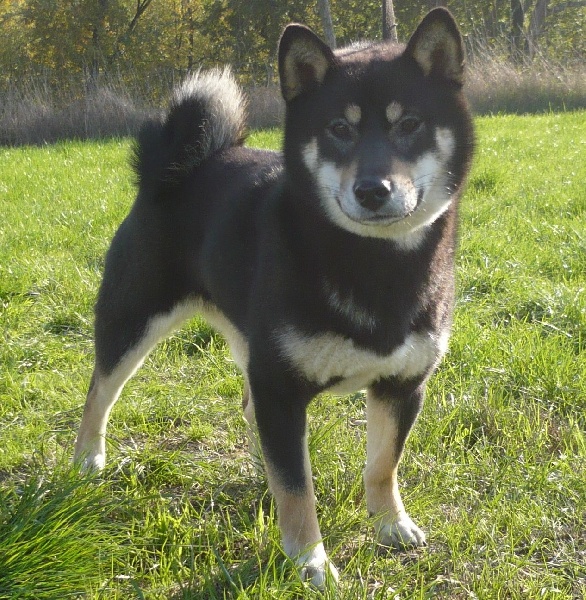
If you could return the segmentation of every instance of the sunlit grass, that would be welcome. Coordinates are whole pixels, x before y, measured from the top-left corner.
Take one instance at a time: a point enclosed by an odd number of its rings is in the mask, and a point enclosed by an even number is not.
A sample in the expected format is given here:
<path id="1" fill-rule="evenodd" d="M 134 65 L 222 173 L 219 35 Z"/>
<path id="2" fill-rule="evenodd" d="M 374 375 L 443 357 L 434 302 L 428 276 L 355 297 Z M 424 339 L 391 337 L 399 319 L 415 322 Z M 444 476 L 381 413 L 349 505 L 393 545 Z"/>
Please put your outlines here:
<path id="1" fill-rule="evenodd" d="M 92 366 L 92 308 L 109 239 L 132 203 L 134 191 L 127 162 L 128 140 L 0 150 L 0 378 L 0 598 L 292 598 L 320 596 L 304 589 L 280 550 L 273 504 L 263 479 L 254 473 L 247 456 L 240 402 L 241 378 L 222 339 L 197 318 L 158 347 L 127 388 L 113 413 L 108 437 L 109 465 L 101 481 L 76 481 L 67 469 Z M 425 409 L 410 438 L 401 471 L 405 502 L 412 516 L 428 532 L 429 548 L 409 553 L 381 553 L 373 544 L 360 481 L 364 460 L 364 395 L 318 398 L 311 408 L 311 447 L 321 523 L 327 547 L 342 574 L 339 598 L 582 598 L 586 580 L 586 206 L 584 199 L 586 112 L 537 116 L 479 118 L 477 158 L 463 203 L 458 260 L 458 302 L 450 351 L 429 386 Z M 278 147 L 280 131 L 254 133 L 249 143 L 261 147 Z"/>

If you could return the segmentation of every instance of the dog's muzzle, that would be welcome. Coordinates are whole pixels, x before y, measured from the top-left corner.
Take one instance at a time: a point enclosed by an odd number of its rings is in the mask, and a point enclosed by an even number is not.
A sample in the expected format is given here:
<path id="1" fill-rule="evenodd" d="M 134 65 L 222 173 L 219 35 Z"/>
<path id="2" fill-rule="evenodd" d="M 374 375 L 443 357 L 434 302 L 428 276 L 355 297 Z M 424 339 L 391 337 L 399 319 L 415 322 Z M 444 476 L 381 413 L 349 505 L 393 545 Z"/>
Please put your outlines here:
<path id="1" fill-rule="evenodd" d="M 357 180 L 353 188 L 353 192 L 356 204 L 354 209 L 346 210 L 342 208 L 351 219 L 364 223 L 381 224 L 394 222 L 404 219 L 414 212 L 423 196 L 423 190 L 418 190 L 412 186 L 399 185 L 389 179 L 379 178 L 364 178 Z"/>

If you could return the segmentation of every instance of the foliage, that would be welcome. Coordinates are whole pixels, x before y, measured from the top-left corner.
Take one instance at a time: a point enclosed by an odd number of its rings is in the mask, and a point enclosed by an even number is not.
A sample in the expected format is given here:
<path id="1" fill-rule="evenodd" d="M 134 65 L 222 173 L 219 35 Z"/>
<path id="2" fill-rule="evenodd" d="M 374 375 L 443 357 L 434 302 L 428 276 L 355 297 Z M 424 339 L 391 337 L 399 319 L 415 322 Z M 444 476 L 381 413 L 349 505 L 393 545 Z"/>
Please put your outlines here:
<path id="1" fill-rule="evenodd" d="M 165 70 L 179 74 L 189 69 L 220 63 L 232 63 L 246 82 L 271 83 L 275 76 L 275 50 L 282 27 L 289 21 L 303 22 L 322 32 L 316 1 L 256 0 L 252 3 L 233 0 L 85 0 L 63 2 L 59 0 L 1 0 L 0 5 L 0 84 L 6 85 L 30 76 L 44 75 L 52 85 L 64 87 L 71 78 L 82 79 L 91 86 L 104 74 L 120 73 L 124 78 L 148 79 Z M 583 2 L 548 1 L 545 20 L 534 27 L 535 7 L 545 0 L 524 2 L 523 36 L 538 37 L 539 44 L 531 42 L 531 54 L 538 52 L 560 61 L 583 58 L 586 53 L 584 26 L 586 11 Z M 487 2 L 460 0 L 449 3 L 472 48 L 481 40 L 484 47 L 508 48 L 506 41 L 512 36 L 510 0 L 494 0 Z M 340 45 L 363 39 L 376 39 L 381 37 L 381 2 L 374 0 L 330 0 L 335 35 Z M 400 40 L 405 40 L 426 11 L 438 3 L 429 0 L 417 2 L 394 2 Z"/>

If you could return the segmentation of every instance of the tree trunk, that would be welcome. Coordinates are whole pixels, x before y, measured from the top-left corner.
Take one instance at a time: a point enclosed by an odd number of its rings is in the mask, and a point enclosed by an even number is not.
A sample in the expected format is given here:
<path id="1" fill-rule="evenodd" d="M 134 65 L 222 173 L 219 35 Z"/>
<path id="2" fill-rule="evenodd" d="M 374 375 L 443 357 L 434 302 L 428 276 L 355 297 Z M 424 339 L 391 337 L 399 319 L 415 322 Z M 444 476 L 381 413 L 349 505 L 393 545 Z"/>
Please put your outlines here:
<path id="1" fill-rule="evenodd" d="M 527 42 L 526 49 L 530 57 L 533 58 L 538 50 L 538 40 L 543 34 L 546 28 L 546 21 L 548 14 L 555 14 L 571 8 L 578 8 L 586 6 L 586 0 L 577 0 L 559 3 L 551 7 L 549 5 L 549 0 L 537 0 L 531 16 L 527 34 Z"/>
<path id="2" fill-rule="evenodd" d="M 520 62 L 523 52 L 523 44 L 524 10 L 521 0 L 511 0 L 511 44 L 510 51 L 512 62 Z"/>
<path id="3" fill-rule="evenodd" d="M 318 7 L 323 28 L 326 41 L 331 48 L 336 48 L 336 40 L 334 32 L 329 0 L 318 0 Z"/>
<path id="4" fill-rule="evenodd" d="M 546 19 L 549 0 L 537 0 L 530 19 L 527 37 L 527 46 L 529 57 L 532 58 L 535 56 L 537 49 L 537 41 L 544 28 Z"/>
<path id="5" fill-rule="evenodd" d="M 92 54 L 89 77 L 86 83 L 86 87 L 87 91 L 94 91 L 97 87 L 100 74 L 100 64 L 104 57 L 104 50 L 102 46 L 109 0 L 98 0 L 96 11 L 94 14 L 95 18 L 92 29 Z"/>
<path id="6" fill-rule="evenodd" d="M 397 30 L 397 26 L 394 11 L 393 0 L 383 0 L 382 9 L 382 28 L 383 40 L 387 40 L 396 43 L 398 42 Z"/>
<path id="7" fill-rule="evenodd" d="M 195 20 L 193 14 L 193 10 L 190 2 L 188 3 L 186 16 L 188 28 L 188 47 L 187 68 L 190 73 L 193 70 L 195 61 L 194 60 L 194 52 L 195 30 Z"/>

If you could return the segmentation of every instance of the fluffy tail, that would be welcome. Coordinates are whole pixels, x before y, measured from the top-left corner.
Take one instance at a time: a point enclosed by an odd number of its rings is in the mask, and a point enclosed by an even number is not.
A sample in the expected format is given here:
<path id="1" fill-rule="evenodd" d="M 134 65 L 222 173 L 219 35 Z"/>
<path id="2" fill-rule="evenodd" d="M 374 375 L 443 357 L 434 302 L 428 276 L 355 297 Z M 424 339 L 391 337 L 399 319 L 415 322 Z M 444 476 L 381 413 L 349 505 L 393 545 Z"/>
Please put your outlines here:
<path id="1" fill-rule="evenodd" d="M 140 187 L 146 186 L 159 192 L 171 192 L 179 186 L 189 172 L 215 153 L 243 143 L 246 118 L 246 103 L 241 89 L 234 79 L 229 68 L 194 73 L 176 88 L 168 110 L 162 119 L 148 121 L 142 127 L 135 147 L 133 165 Z"/>

